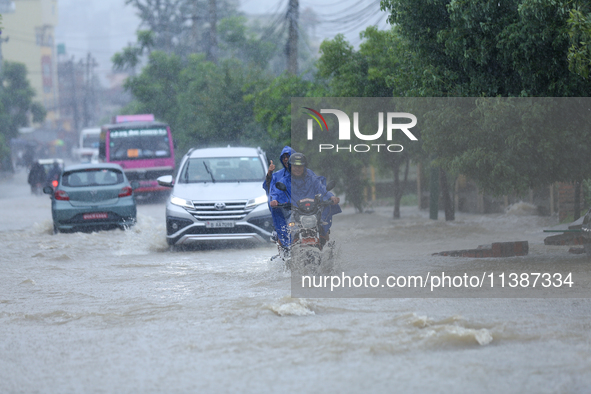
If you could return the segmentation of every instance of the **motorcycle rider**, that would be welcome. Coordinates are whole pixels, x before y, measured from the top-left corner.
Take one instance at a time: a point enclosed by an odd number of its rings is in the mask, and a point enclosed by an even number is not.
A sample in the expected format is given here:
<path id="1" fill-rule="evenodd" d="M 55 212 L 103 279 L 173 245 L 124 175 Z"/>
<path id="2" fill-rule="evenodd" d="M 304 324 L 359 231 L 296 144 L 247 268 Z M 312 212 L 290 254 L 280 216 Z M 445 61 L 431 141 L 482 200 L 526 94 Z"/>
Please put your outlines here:
<path id="1" fill-rule="evenodd" d="M 322 214 L 322 221 L 326 223 L 322 227 L 321 241 L 324 245 L 328 240 L 332 223 L 332 216 L 342 211 L 339 205 L 340 199 L 330 192 L 326 192 L 326 179 L 322 176 L 317 175 L 307 168 L 307 158 L 301 153 L 295 152 L 290 156 L 288 164 L 287 173 L 279 181 L 286 185 L 287 193 L 276 189 L 270 193 L 270 201 L 269 205 L 276 211 L 279 203 L 296 202 L 305 198 L 313 198 L 320 193 L 325 201 L 330 199 L 336 207 L 330 206 L 325 208 Z M 281 229 L 283 237 L 280 237 L 281 244 L 285 247 L 291 245 L 287 224 Z M 290 201 L 288 196 L 292 196 Z"/>
<path id="2" fill-rule="evenodd" d="M 38 193 L 46 179 L 46 175 L 45 170 L 42 164 L 37 161 L 35 161 L 31 167 L 28 177 L 28 182 L 31 188 L 31 193 Z"/>
<path id="3" fill-rule="evenodd" d="M 270 205 L 271 198 L 270 197 L 271 193 L 281 193 L 275 186 L 277 182 L 281 179 L 289 172 L 288 167 L 288 162 L 290 157 L 295 151 L 289 146 L 285 146 L 281 152 L 280 159 L 283 169 L 273 173 L 274 169 L 276 168 L 272 160 L 269 166 L 268 172 L 263 183 L 263 188 L 266 192 L 268 198 L 268 202 L 272 217 L 273 224 L 275 231 L 273 235 L 273 240 L 275 241 L 279 240 L 281 244 L 289 244 L 289 236 L 287 230 L 287 225 L 283 211 L 277 208 L 272 208 Z M 315 176 L 314 172 L 309 169 L 307 171 L 313 176 Z"/>

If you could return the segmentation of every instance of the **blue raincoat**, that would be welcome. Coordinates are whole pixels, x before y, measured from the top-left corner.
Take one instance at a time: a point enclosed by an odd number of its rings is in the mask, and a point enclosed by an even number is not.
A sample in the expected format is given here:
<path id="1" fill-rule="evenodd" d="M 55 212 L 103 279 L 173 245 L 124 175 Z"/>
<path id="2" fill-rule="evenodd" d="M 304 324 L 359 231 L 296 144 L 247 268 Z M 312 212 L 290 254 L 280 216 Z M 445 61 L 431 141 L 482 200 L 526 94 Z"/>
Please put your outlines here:
<path id="1" fill-rule="evenodd" d="M 265 180 L 263 183 L 263 189 L 265 190 L 268 197 L 268 204 L 270 204 L 271 198 L 271 193 L 283 193 L 276 188 L 276 183 L 286 175 L 289 173 L 288 169 L 281 159 L 282 159 L 284 155 L 291 156 L 291 154 L 296 152 L 291 147 L 285 146 L 281 152 L 280 161 L 284 168 L 273 173 L 270 181 Z M 272 208 L 269 206 L 272 216 L 273 225 L 282 244 L 287 245 L 283 242 L 289 242 L 288 234 L 286 230 L 287 226 L 286 220 L 282 209 L 276 208 Z"/>

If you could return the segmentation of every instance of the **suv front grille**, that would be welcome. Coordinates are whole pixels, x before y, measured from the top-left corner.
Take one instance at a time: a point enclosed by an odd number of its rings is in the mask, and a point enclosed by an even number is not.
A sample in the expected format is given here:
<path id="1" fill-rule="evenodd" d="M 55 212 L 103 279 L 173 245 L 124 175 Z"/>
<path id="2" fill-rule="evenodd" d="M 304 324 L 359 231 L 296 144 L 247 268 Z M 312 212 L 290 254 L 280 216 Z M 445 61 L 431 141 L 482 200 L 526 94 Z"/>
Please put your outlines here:
<path id="1" fill-rule="evenodd" d="M 245 210 L 247 200 L 240 201 L 224 202 L 222 203 L 226 205 L 224 209 L 216 209 L 216 204 L 220 202 L 213 202 L 193 201 L 194 209 L 187 209 L 187 211 L 193 215 L 197 220 L 205 221 L 212 220 L 242 220 L 252 209 Z"/>

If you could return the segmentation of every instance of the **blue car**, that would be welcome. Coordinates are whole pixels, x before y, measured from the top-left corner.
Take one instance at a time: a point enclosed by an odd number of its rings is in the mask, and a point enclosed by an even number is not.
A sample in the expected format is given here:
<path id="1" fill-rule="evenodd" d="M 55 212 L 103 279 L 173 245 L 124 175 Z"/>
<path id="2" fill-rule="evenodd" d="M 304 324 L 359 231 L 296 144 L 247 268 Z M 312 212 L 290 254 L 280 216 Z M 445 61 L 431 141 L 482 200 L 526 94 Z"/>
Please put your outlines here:
<path id="1" fill-rule="evenodd" d="M 54 233 L 82 230 L 88 231 L 118 228 L 124 229 L 136 223 L 137 214 L 136 203 L 132 186 L 119 165 L 106 163 L 70 165 L 66 167 L 60 177 L 57 187 L 46 186 L 43 190 L 45 194 L 51 194 Z"/>

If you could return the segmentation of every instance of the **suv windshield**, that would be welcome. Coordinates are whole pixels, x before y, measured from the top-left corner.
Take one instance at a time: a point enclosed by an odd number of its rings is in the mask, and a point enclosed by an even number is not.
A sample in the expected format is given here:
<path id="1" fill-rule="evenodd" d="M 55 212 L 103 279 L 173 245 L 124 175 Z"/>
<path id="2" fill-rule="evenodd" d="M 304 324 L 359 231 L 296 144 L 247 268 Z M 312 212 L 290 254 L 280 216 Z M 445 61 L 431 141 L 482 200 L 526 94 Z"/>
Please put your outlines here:
<path id="1" fill-rule="evenodd" d="M 71 171 L 64 173 L 62 177 L 62 184 L 65 186 L 74 187 L 97 186 L 115 185 L 123 182 L 123 174 L 119 171 L 111 169 L 90 169 L 86 170 Z"/>
<path id="2" fill-rule="evenodd" d="M 261 181 L 265 176 L 263 164 L 258 157 L 223 157 L 219 158 L 192 158 L 188 160 L 183 167 L 179 181 L 181 183 L 212 182 L 230 182 Z"/>

